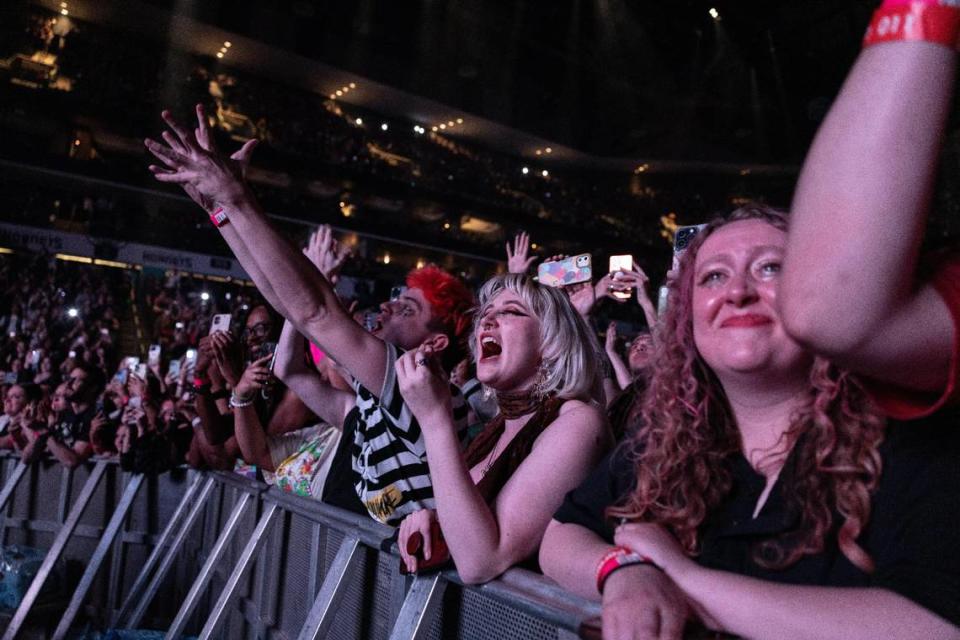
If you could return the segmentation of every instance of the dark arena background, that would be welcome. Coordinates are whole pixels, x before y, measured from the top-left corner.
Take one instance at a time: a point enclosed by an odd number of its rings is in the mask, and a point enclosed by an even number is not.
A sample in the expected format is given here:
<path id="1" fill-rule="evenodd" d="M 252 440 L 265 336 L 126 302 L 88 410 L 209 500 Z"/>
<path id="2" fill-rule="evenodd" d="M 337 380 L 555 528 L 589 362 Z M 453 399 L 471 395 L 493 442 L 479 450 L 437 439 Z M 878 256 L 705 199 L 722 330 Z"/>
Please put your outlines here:
<path id="1" fill-rule="evenodd" d="M 238 217 L 220 229 L 209 220 L 220 200 L 203 210 L 177 185 L 162 180 L 167 169 L 143 144 L 170 131 L 161 110 L 193 132 L 200 104 L 211 142 L 226 155 L 258 140 L 241 180 L 290 251 L 315 246 L 318 226 L 329 225 L 340 262 L 327 278 L 354 319 L 378 336 L 403 307 L 408 273 L 436 264 L 476 293 L 488 278 L 507 273 L 520 252 L 522 271 L 560 256 L 590 255 L 594 282 L 606 273 L 610 256 L 632 255 L 627 271 L 643 274 L 619 301 L 614 287 L 588 287 L 586 322 L 608 353 L 639 345 L 655 326 L 650 311 L 665 299 L 677 230 L 754 203 L 788 210 L 808 150 L 854 63 L 877 0 L 666 1 L 630 0 L 401 0 L 280 0 L 5 0 L 0 7 L 0 374 L 5 402 L 0 433 L 0 634 L 3 639 L 249 638 L 253 639 L 558 639 L 617 637 L 603 624 L 601 597 L 574 593 L 541 573 L 534 554 L 474 581 L 450 564 L 410 575 L 398 547 L 393 503 L 358 512 L 325 497 L 337 472 L 352 486 L 361 444 L 340 468 L 333 453 L 341 432 L 274 367 L 283 317 L 302 329 L 312 317 L 278 308 L 273 299 L 229 240 Z M 925 251 L 955 245 L 960 229 L 960 124 L 952 105 L 923 243 Z M 299 336 L 297 365 L 350 399 L 361 380 Z M 453 373 L 468 398 L 472 436 L 495 414 L 468 358 Z M 241 436 L 239 412 L 256 401 L 256 444 Z M 691 620 L 683 638 L 733 637 Z M 289 481 L 279 468 L 306 451 L 314 457 Z M 267 368 L 249 400 L 240 392 L 258 361 Z M 612 424 L 637 417 L 629 402 L 609 411 Z M 275 244 L 261 258 L 277 265 Z"/>

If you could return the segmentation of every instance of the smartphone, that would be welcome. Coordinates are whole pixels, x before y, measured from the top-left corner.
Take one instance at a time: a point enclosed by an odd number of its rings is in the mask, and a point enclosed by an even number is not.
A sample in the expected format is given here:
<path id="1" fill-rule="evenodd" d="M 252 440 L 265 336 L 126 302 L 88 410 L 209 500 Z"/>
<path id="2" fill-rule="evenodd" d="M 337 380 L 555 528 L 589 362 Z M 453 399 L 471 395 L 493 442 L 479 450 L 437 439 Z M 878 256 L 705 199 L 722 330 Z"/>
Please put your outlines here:
<path id="1" fill-rule="evenodd" d="M 398 300 L 401 296 L 407 290 L 407 286 L 396 286 L 392 287 L 390 295 L 390 301 L 394 301 Z"/>
<path id="2" fill-rule="evenodd" d="M 141 364 L 136 365 L 135 374 L 142 380 L 147 380 L 147 364 L 143 363 L 139 363 Z"/>
<path id="3" fill-rule="evenodd" d="M 261 344 L 256 353 L 252 354 L 254 359 L 259 359 L 264 357 L 268 355 L 275 355 L 277 344 L 276 342 L 266 342 Z M 272 360 L 271 362 L 271 370 L 272 368 Z"/>
<path id="4" fill-rule="evenodd" d="M 232 315 L 230 314 L 217 314 L 213 316 L 209 333 L 212 334 L 217 331 L 229 331 L 231 325 Z"/>
<path id="5" fill-rule="evenodd" d="M 379 315 L 377 311 L 368 311 L 363 314 L 363 323 L 364 327 L 368 332 L 374 330 L 377 324 L 378 316 Z"/>
<path id="6" fill-rule="evenodd" d="M 674 239 L 673 258 L 672 269 L 677 269 L 679 265 L 679 260 L 690 244 L 703 228 L 707 226 L 706 224 L 692 225 L 679 227 L 675 233 Z"/>
<path id="7" fill-rule="evenodd" d="M 72 359 L 72 358 L 76 358 L 77 354 L 75 350 L 70 350 L 68 353 L 68 357 Z"/>
<path id="8" fill-rule="evenodd" d="M 41 352 L 38 348 L 31 351 L 31 358 L 30 360 L 31 364 L 31 368 L 35 369 L 38 367 L 41 357 Z"/>
<path id="9" fill-rule="evenodd" d="M 16 372 L 7 372 L 4 377 L 4 384 L 16 384 L 18 375 Z"/>
<path id="10" fill-rule="evenodd" d="M 554 287 L 559 287 L 584 282 L 592 282 L 592 262 L 590 254 L 581 254 L 576 256 L 572 256 L 559 261 L 541 263 L 538 267 L 538 279 L 541 284 Z"/>
<path id="11" fill-rule="evenodd" d="M 131 408 L 138 409 L 142 408 L 142 398 L 138 396 L 134 396 L 129 398 L 128 404 L 127 406 Z"/>
<path id="12" fill-rule="evenodd" d="M 616 274 L 622 271 L 631 271 L 633 268 L 633 255 L 614 255 L 609 258 L 609 273 Z M 632 295 L 631 286 L 619 285 L 616 281 L 616 275 L 614 275 L 613 281 L 609 287 L 611 295 L 616 298 L 622 300 L 628 300 Z"/>
<path id="13" fill-rule="evenodd" d="M 161 345 L 157 344 L 154 344 L 149 347 L 148 358 L 148 363 L 150 367 L 153 367 L 159 365 L 161 356 Z"/>

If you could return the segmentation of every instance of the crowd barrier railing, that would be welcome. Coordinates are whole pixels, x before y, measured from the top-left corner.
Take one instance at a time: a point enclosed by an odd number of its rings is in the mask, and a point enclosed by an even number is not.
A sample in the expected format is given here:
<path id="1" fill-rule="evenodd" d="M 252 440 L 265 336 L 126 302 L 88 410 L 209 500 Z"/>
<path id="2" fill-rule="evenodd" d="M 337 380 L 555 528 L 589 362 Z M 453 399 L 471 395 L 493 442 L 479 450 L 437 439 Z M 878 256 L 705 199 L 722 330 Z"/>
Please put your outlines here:
<path id="1" fill-rule="evenodd" d="M 30 637 L 67 638 L 81 628 L 160 629 L 171 639 L 193 634 L 202 638 L 378 639 L 519 638 L 566 640 L 599 637 L 599 605 L 566 592 L 541 575 L 513 568 L 498 579 L 480 586 L 464 586 L 453 569 L 417 577 L 399 574 L 400 558 L 390 540 L 393 530 L 364 517 L 230 473 L 179 470 L 156 477 L 124 473 L 114 461 L 100 459 L 72 470 L 48 461 L 25 466 L 6 453 L 0 457 L 0 543 L 47 548 L 45 557 L 0 640 Z M 42 588 L 53 581 L 67 583 L 53 602 Z"/>

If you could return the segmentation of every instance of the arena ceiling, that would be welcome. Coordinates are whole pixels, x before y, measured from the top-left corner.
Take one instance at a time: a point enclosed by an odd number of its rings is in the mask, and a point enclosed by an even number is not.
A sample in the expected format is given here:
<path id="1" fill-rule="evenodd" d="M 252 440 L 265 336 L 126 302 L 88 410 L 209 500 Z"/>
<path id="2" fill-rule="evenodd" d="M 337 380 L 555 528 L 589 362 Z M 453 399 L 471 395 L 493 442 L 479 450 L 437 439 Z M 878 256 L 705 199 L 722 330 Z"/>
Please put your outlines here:
<path id="1" fill-rule="evenodd" d="M 768 0 L 764 2 L 680 0 L 556 0 L 497 2 L 478 0 L 319 1 L 199 0 L 70 0 L 70 12 L 80 18 L 107 23 L 213 57 L 227 40 L 232 44 L 222 63 L 330 95 L 352 83 L 356 86 L 337 100 L 381 112 L 427 127 L 454 122 L 448 133 L 517 155 L 596 166 L 665 168 L 745 167 L 787 172 L 797 165 L 858 50 L 860 36 L 876 0 Z M 61 2 L 45 0 L 37 2 L 56 11 Z"/>

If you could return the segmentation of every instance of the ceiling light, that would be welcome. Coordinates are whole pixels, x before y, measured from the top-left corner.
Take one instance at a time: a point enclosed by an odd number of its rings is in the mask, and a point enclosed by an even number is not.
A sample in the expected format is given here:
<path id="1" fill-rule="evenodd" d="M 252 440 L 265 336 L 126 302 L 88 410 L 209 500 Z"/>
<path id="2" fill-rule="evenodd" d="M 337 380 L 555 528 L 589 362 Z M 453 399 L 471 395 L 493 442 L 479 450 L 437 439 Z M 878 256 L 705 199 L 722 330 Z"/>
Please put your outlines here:
<path id="1" fill-rule="evenodd" d="M 708 10 L 710 15 L 714 20 L 719 20 L 719 13 L 717 9 L 712 7 Z"/>
<path id="2" fill-rule="evenodd" d="M 355 123 L 356 125 L 360 126 L 364 123 L 363 122 L 362 118 L 358 118 L 360 117 L 356 118 Z"/>
<path id="3" fill-rule="evenodd" d="M 529 172 L 529 168 L 525 166 L 523 167 L 522 167 L 521 171 L 523 175 L 527 175 Z"/>
<path id="4" fill-rule="evenodd" d="M 347 86 L 345 86 L 340 89 L 345 93 L 349 92 L 350 88 Z"/>
<path id="5" fill-rule="evenodd" d="M 545 150 L 546 153 L 548 154 L 552 153 L 552 149 L 551 147 L 547 147 Z"/>
<path id="6" fill-rule="evenodd" d="M 210 298 L 210 294 L 207 292 L 202 292 L 200 295 L 201 300 L 204 301 L 208 301 Z"/>
<path id="7" fill-rule="evenodd" d="M 455 123 L 452 120 L 447 122 L 447 126 L 452 127 L 453 127 Z"/>
<path id="8" fill-rule="evenodd" d="M 389 128 L 387 123 L 382 123 L 381 126 L 381 130 L 385 131 L 389 130 L 387 129 Z"/>
<path id="9" fill-rule="evenodd" d="M 225 41 L 224 43 L 224 47 L 229 48 L 233 45 L 232 44 L 230 41 Z"/>
<path id="10" fill-rule="evenodd" d="M 342 96 L 343 94 L 344 93 L 340 90 L 338 90 L 334 93 L 338 96 Z"/>
<path id="11" fill-rule="evenodd" d="M 542 151 L 539 149 L 538 148 L 535 152 L 535 154 L 539 156 L 540 155 L 542 154 Z"/>
<path id="12" fill-rule="evenodd" d="M 328 97 L 332 100 L 335 100 L 337 96 L 335 96 L 337 95 L 333 93 Z"/>
<path id="13" fill-rule="evenodd" d="M 459 124 L 462 124 L 464 122 L 462 118 L 457 118 L 456 122 Z"/>
<path id="14" fill-rule="evenodd" d="M 433 126 L 431 130 L 434 132 L 438 131 L 438 127 L 437 126 Z"/>
<path id="15" fill-rule="evenodd" d="M 549 173 L 548 170 L 543 170 L 540 174 L 544 177 L 549 177 Z"/>
<path id="16" fill-rule="evenodd" d="M 356 84 L 351 82 L 350 84 L 349 82 L 349 88 L 354 89 L 356 88 Z"/>
<path id="17" fill-rule="evenodd" d="M 67 8 L 62 8 L 60 13 L 65 16 L 67 16 L 69 13 Z"/>
<path id="18" fill-rule="evenodd" d="M 440 124 L 439 127 L 441 130 L 445 130 L 447 127 L 447 125 L 445 124 Z"/>
<path id="19" fill-rule="evenodd" d="M 221 58 L 221 60 L 224 56 L 223 52 L 218 52 L 216 55 L 217 58 Z"/>
<path id="20" fill-rule="evenodd" d="M 451 224 L 449 222 L 445 222 L 442 227 L 446 230 L 450 229 L 451 228 Z"/>

